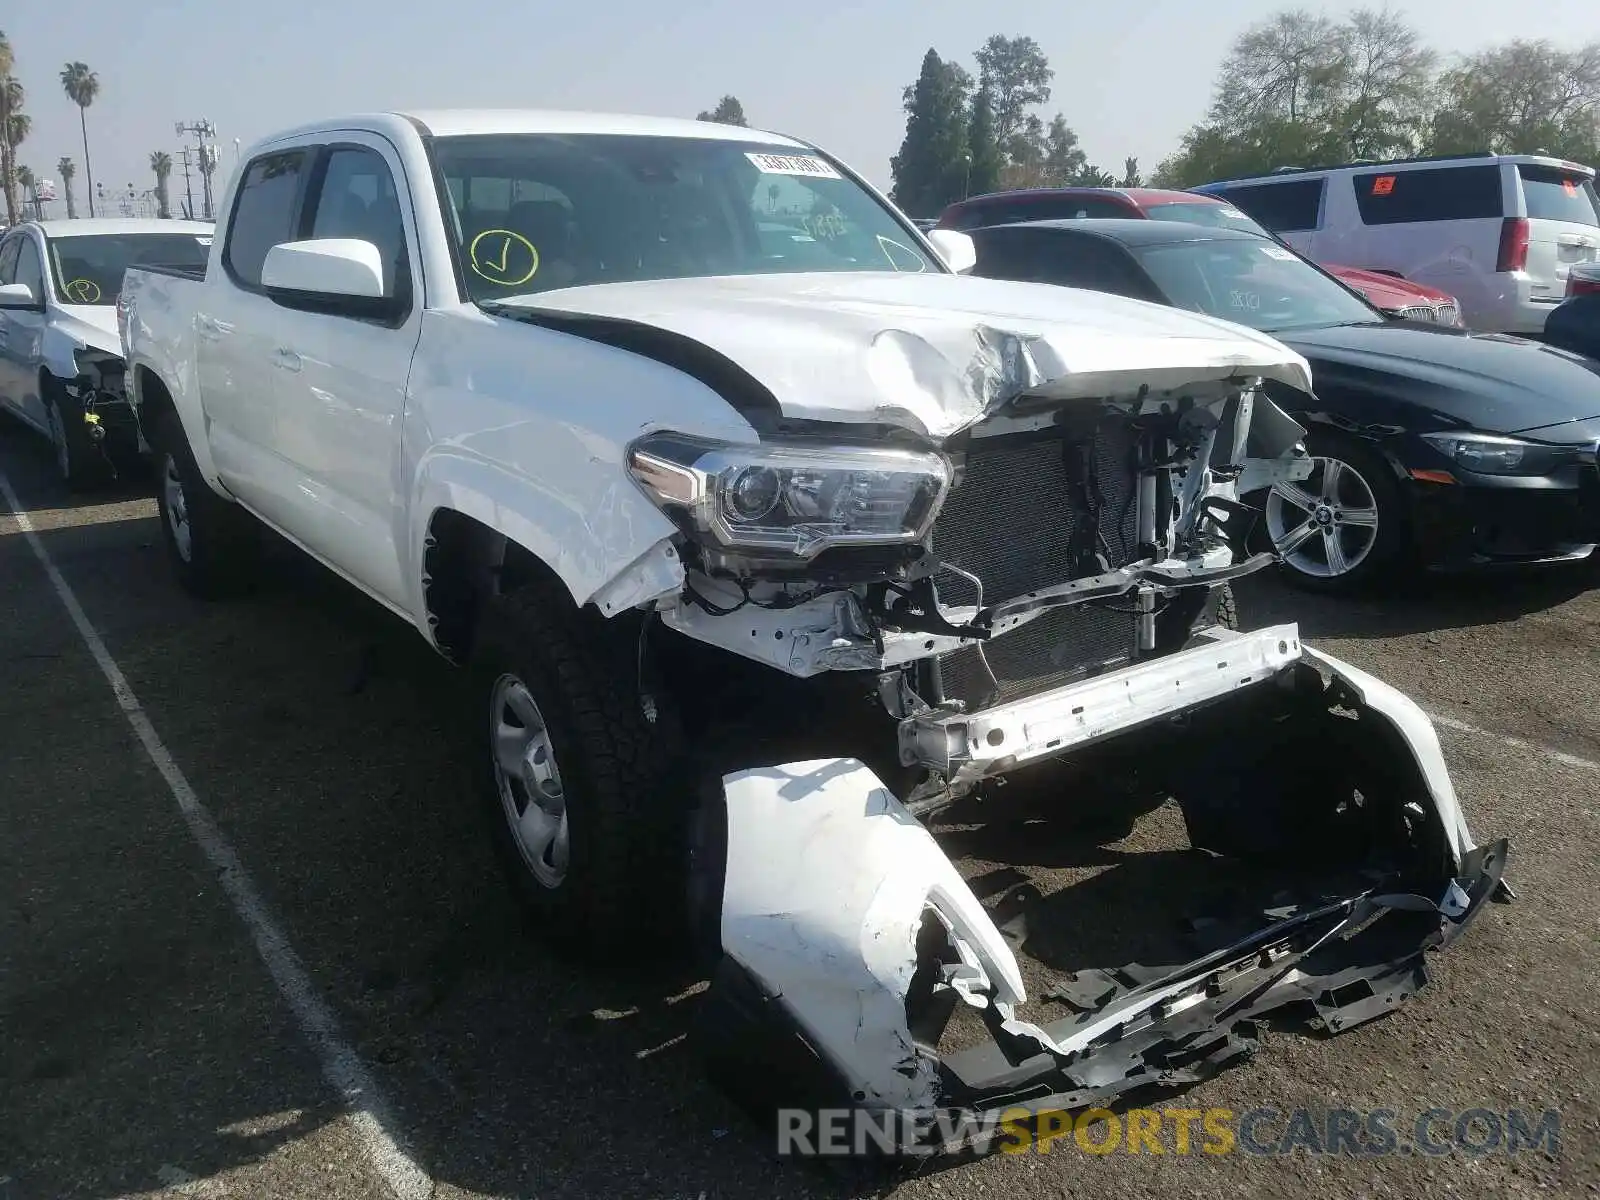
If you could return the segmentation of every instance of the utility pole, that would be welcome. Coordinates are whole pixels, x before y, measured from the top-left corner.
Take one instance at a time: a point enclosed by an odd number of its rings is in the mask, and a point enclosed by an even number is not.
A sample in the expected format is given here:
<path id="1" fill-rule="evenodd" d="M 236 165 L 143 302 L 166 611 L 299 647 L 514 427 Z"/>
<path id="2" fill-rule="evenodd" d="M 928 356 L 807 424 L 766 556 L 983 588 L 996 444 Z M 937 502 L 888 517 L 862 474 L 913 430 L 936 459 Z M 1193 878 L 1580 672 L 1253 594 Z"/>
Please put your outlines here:
<path id="1" fill-rule="evenodd" d="M 182 163 L 186 197 L 185 212 L 185 219 L 193 219 L 194 209 L 191 177 L 191 151 L 189 147 L 183 147 L 180 151 L 180 159 Z"/>
<path id="2" fill-rule="evenodd" d="M 189 123 L 178 121 L 174 125 L 178 136 L 193 135 L 197 142 L 197 164 L 202 178 L 205 213 L 205 219 L 212 219 L 212 196 L 211 177 L 219 159 L 214 144 L 208 144 L 208 139 L 215 139 L 216 129 L 207 118 Z M 191 193 L 191 218 L 192 214 L 192 197 Z"/>

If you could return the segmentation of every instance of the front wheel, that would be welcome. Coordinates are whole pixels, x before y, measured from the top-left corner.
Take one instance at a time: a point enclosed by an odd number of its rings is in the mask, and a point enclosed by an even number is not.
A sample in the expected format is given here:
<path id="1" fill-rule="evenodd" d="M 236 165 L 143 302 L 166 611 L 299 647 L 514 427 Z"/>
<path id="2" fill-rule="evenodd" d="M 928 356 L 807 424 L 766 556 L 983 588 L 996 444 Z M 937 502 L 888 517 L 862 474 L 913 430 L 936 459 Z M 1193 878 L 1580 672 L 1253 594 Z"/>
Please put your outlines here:
<path id="1" fill-rule="evenodd" d="M 104 484 L 112 474 L 110 463 L 94 439 L 82 405 L 68 393 L 65 386 L 51 376 L 45 375 L 41 380 L 41 391 L 59 475 L 70 491 L 82 492 Z"/>
<path id="2" fill-rule="evenodd" d="M 679 784 L 679 738 L 668 702 L 642 699 L 639 683 L 637 627 L 576 609 L 558 581 L 538 581 L 489 600 L 476 637 L 471 666 L 468 751 L 497 850 L 513 887 L 552 942 L 589 959 L 619 953 L 636 955 L 662 934 L 662 945 L 681 941 L 689 795 Z"/>
<path id="3" fill-rule="evenodd" d="M 1358 444 L 1319 433 L 1305 439 L 1314 470 L 1306 480 L 1275 483 L 1264 500 L 1265 533 L 1281 559 L 1281 568 L 1290 581 L 1309 590 L 1344 593 L 1365 589 L 1399 564 L 1406 541 L 1407 518 L 1399 485 L 1382 457 Z"/>

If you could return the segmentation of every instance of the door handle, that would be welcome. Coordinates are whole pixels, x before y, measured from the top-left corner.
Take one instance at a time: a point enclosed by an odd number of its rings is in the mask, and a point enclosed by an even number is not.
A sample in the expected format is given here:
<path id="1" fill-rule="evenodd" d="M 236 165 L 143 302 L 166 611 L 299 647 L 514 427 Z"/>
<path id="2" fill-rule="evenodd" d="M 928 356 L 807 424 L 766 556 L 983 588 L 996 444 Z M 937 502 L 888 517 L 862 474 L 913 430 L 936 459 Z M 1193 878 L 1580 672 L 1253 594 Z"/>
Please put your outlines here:
<path id="1" fill-rule="evenodd" d="M 232 332 L 233 328 L 231 324 L 201 315 L 196 318 L 196 328 L 199 335 L 207 340 L 216 341 L 226 334 Z"/>
<path id="2" fill-rule="evenodd" d="M 303 366 L 303 361 L 300 355 L 288 347 L 280 347 L 275 351 L 274 356 L 275 365 L 292 372 L 299 372 Z"/>

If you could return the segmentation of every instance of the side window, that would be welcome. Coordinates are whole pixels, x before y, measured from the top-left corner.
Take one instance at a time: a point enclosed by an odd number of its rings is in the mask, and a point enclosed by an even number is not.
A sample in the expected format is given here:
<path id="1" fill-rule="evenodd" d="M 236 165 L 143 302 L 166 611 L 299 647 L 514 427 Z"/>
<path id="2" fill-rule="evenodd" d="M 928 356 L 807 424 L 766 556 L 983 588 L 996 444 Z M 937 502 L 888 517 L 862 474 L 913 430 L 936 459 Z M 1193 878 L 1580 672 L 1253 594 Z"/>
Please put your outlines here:
<path id="1" fill-rule="evenodd" d="M 1352 177 L 1359 212 L 1364 225 L 1378 225 L 1501 217 L 1503 213 L 1501 171 L 1498 165 L 1363 172 Z"/>
<path id="2" fill-rule="evenodd" d="M 1313 230 L 1318 225 L 1325 179 L 1319 178 L 1229 187 L 1212 192 L 1246 213 L 1272 232 L 1291 232 Z"/>
<path id="3" fill-rule="evenodd" d="M 36 245 L 31 237 L 25 236 L 19 239 L 21 244 L 17 261 L 14 282 L 30 285 L 37 302 L 47 299 L 41 261 Z"/>
<path id="4" fill-rule="evenodd" d="M 367 147 L 339 147 L 329 153 L 309 233 L 310 238 L 348 238 L 371 242 L 378 247 L 384 266 L 384 297 L 409 296 L 410 270 L 403 221 L 393 175 L 381 154 Z"/>
<path id="5" fill-rule="evenodd" d="M 296 206 L 309 156 L 308 149 L 297 149 L 262 156 L 248 165 L 234 205 L 222 262 L 236 282 L 247 287 L 259 287 L 264 259 L 272 246 L 295 239 Z"/>
<path id="6" fill-rule="evenodd" d="M 1147 298 L 1148 289 L 1129 261 L 1126 253 L 1116 246 L 1097 238 L 1075 237 L 1049 239 L 1043 258 L 1046 264 L 1039 274 L 1041 279 L 1091 290 L 1141 299 Z"/>
<path id="7" fill-rule="evenodd" d="M 20 234 L 5 241 L 0 247 L 0 283 L 15 283 L 16 267 L 22 242 L 27 238 Z"/>

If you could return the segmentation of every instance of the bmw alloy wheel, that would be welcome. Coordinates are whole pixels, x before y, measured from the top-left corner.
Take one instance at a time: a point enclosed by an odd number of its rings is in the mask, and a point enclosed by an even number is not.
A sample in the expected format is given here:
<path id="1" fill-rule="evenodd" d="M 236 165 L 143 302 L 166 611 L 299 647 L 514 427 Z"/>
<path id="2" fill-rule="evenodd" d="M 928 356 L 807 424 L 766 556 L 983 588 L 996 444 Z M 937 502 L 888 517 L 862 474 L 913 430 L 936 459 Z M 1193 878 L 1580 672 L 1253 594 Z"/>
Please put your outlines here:
<path id="1" fill-rule="evenodd" d="M 1265 505 L 1266 528 L 1276 551 L 1293 570 L 1312 578 L 1337 579 L 1356 569 L 1368 558 L 1378 540 L 1379 512 L 1373 487 L 1354 465 L 1334 457 L 1313 458 L 1313 473 L 1304 481 L 1284 481 L 1273 485 Z"/>

